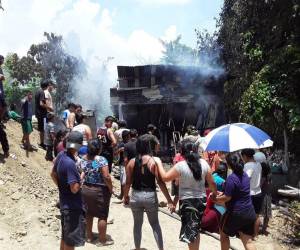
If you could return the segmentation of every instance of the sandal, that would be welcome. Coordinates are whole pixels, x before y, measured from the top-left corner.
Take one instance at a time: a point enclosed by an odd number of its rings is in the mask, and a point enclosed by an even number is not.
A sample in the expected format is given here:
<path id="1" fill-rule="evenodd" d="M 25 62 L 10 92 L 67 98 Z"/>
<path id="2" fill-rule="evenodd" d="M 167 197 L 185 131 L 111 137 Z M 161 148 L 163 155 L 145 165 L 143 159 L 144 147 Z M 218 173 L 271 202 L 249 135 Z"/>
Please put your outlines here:
<path id="1" fill-rule="evenodd" d="M 96 245 L 98 247 L 107 246 L 115 244 L 114 243 L 114 241 L 112 240 L 106 240 L 106 242 L 105 243 L 97 242 Z"/>

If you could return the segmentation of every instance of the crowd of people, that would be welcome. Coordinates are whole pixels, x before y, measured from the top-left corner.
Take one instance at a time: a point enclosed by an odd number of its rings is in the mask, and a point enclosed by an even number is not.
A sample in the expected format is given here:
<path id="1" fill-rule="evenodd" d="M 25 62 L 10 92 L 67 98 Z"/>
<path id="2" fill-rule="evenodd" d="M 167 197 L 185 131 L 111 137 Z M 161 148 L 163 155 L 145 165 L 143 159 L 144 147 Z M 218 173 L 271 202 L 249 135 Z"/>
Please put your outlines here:
<path id="1" fill-rule="evenodd" d="M 35 115 L 37 119 L 40 138 L 39 147 L 45 150 L 45 160 L 53 162 L 51 176 L 59 191 L 59 205 L 61 213 L 61 227 L 62 233 L 61 250 L 70 250 L 89 242 L 102 246 L 114 244 L 113 240 L 106 235 L 111 197 L 115 195 L 126 205 L 130 206 L 133 217 L 133 237 L 136 250 L 140 250 L 142 243 L 142 230 L 144 211 L 147 215 L 158 249 L 164 250 L 164 238 L 158 216 L 159 206 L 157 192 L 158 186 L 165 197 L 170 213 L 177 212 L 181 218 L 181 228 L 179 232 L 179 239 L 187 244 L 190 250 L 200 249 L 200 230 L 220 233 L 222 250 L 229 249 L 230 243 L 229 237 L 238 236 L 247 250 L 256 249 L 253 241 L 261 229 L 263 233 L 267 233 L 268 221 L 271 216 L 270 171 L 264 152 L 257 152 L 253 149 L 245 149 L 240 152 L 231 153 L 219 152 L 204 152 L 201 146 L 203 140 L 195 126 L 188 126 L 184 137 L 180 142 L 175 153 L 172 166 L 167 172 L 159 156 L 160 148 L 159 140 L 156 136 L 157 128 L 150 123 L 147 128 L 147 133 L 139 136 L 136 129 L 127 127 L 126 121 L 118 121 L 112 116 L 107 116 L 95 135 L 88 125 L 81 105 L 70 103 L 59 119 L 64 123 L 64 129 L 57 129 L 51 91 L 57 86 L 52 80 L 42 80 L 40 89 L 35 94 Z M 23 133 L 21 145 L 25 150 L 38 150 L 31 144 L 30 135 L 33 130 L 32 122 L 33 110 L 33 93 L 28 91 L 21 103 L 22 114 L 18 115 L 14 104 L 10 105 L 9 118 L 21 121 Z M 113 189 L 111 173 L 115 163 L 120 166 L 120 194 L 116 194 Z M 2 82 L 5 78 L 1 69 L 0 74 L 0 113 L 2 118 L 7 106 L 5 102 Z M 1 142 L 5 157 L 9 157 L 9 147 L 2 122 L 0 128 Z M 98 237 L 94 238 L 92 230 L 94 217 L 98 219 Z M 167 186 L 167 182 L 172 182 L 172 191 L 170 195 Z M 4 58 L 0 56 L 0 66 Z M 264 218 L 262 224 L 260 220 L 262 214 Z M 206 130 L 204 136 L 211 131 Z"/>

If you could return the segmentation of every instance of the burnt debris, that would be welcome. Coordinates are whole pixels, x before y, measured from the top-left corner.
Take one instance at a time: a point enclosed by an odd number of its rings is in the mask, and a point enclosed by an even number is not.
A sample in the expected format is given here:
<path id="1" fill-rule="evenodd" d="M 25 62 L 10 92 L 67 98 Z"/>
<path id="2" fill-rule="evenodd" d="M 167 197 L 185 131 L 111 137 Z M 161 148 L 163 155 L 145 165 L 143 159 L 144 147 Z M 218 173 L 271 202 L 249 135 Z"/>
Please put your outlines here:
<path id="1" fill-rule="evenodd" d="M 161 65 L 131 66 L 118 66 L 118 86 L 110 90 L 111 105 L 114 113 L 119 119 L 126 120 L 129 127 L 138 129 L 140 133 L 144 133 L 149 123 L 154 124 L 158 128 L 160 136 L 161 146 L 166 148 L 170 146 L 173 138 L 173 133 L 176 131 L 183 134 L 186 127 L 191 124 L 196 126 L 199 131 L 203 131 L 207 128 L 212 128 L 224 124 L 223 85 L 227 75 L 213 72 L 206 73 L 200 67 L 189 67 Z"/>

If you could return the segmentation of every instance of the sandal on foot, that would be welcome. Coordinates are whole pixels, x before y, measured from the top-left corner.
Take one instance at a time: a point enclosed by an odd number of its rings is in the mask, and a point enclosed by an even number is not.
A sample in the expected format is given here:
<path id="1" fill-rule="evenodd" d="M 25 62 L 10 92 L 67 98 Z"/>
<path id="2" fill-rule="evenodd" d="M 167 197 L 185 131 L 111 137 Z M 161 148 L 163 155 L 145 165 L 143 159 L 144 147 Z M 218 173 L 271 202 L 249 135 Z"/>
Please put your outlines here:
<path id="1" fill-rule="evenodd" d="M 114 243 L 114 241 L 112 240 L 106 240 L 106 242 L 105 243 L 97 242 L 96 245 L 98 247 L 107 246 L 115 244 Z"/>

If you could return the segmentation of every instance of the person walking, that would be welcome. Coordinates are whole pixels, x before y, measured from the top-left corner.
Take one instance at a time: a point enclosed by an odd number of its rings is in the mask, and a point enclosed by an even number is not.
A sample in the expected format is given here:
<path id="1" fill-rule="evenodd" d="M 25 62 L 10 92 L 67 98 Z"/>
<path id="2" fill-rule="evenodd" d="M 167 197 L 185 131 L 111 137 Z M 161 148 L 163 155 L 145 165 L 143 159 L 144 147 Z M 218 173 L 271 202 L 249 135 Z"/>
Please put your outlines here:
<path id="1" fill-rule="evenodd" d="M 81 191 L 81 179 L 78 171 L 76 167 L 76 158 L 77 152 L 82 145 L 83 137 L 81 133 L 77 132 L 72 132 L 68 135 L 66 146 L 67 150 L 59 153 L 54 163 L 51 174 L 52 179 L 59 191 L 59 196 L 61 219 L 62 237 L 61 239 L 60 250 L 73 250 L 77 247 L 85 245 L 85 215 Z"/>
<path id="2" fill-rule="evenodd" d="M 256 216 L 255 229 L 254 233 L 254 237 L 255 237 L 259 234 L 260 221 L 259 214 L 260 216 L 263 200 L 263 196 L 261 191 L 262 169 L 262 168 L 260 163 L 255 161 L 254 157 L 255 151 L 254 149 L 244 149 L 241 151 L 241 155 L 244 163 L 244 171 L 246 172 L 250 179 L 250 193 L 253 205 L 255 210 Z"/>
<path id="3" fill-rule="evenodd" d="M 33 112 L 32 101 L 33 96 L 31 91 L 28 91 L 27 95 L 22 101 L 22 119 L 21 121 L 23 133 L 22 142 L 23 143 L 22 147 L 27 150 L 29 150 L 36 149 L 31 145 L 30 140 L 30 134 L 33 132 L 32 119 Z"/>
<path id="4" fill-rule="evenodd" d="M 101 152 L 101 142 L 96 139 L 88 141 L 87 151 L 87 155 L 83 156 L 83 158 L 79 160 L 78 165 L 79 169 L 84 173 L 84 180 L 82 190 L 83 199 L 87 209 L 86 213 L 87 229 L 87 241 L 92 242 L 94 241 L 92 232 L 93 220 L 94 217 L 98 218 L 98 228 L 99 246 L 103 246 L 112 245 L 114 242 L 111 240 L 107 239 L 106 233 L 107 229 L 107 220 L 109 212 L 110 201 L 113 187 L 111 177 L 109 173 L 108 163 L 106 159 L 98 154 L 102 153 Z"/>
<path id="5" fill-rule="evenodd" d="M 1 143 L 4 154 L 4 157 L 7 158 L 9 157 L 9 144 L 7 139 L 7 135 L 3 128 L 5 128 L 2 122 L 7 109 L 7 105 L 5 101 L 5 96 L 4 91 L 3 82 L 5 79 L 1 66 L 2 66 L 4 62 L 4 58 L 1 54 L 0 57 L 0 143 Z"/>
<path id="6" fill-rule="evenodd" d="M 134 226 L 133 230 L 135 249 L 137 250 L 141 250 L 142 228 L 144 212 L 146 212 L 149 222 L 152 228 L 155 239 L 159 250 L 163 250 L 164 249 L 162 233 L 158 218 L 158 201 L 156 191 L 156 180 L 167 200 L 169 209 L 173 212 L 174 208 L 172 201 L 165 184 L 160 178 L 158 173 L 158 169 L 162 164 L 161 160 L 157 157 L 153 157 L 150 143 L 152 138 L 148 133 L 138 138 L 136 144 L 136 148 L 138 156 L 135 158 L 130 160 L 127 166 L 127 172 L 126 187 L 124 191 L 124 204 L 126 205 L 130 204 L 134 221 Z M 131 186 L 132 189 L 131 197 L 129 199 L 129 192 Z"/>
<path id="7" fill-rule="evenodd" d="M 212 173 L 207 162 L 199 157 L 198 148 L 189 140 L 183 139 L 181 146 L 181 153 L 184 159 L 184 161 L 177 162 L 167 173 L 162 165 L 158 165 L 159 174 L 164 182 L 179 179 L 179 200 L 181 223 L 180 240 L 188 244 L 189 250 L 198 250 L 200 245 L 200 233 L 202 216 L 205 209 L 206 195 L 205 182 L 207 182 L 211 191 L 213 196 L 217 196 L 217 191 L 216 186 L 213 180 Z"/>
<path id="8" fill-rule="evenodd" d="M 230 246 L 230 241 L 229 237 L 239 236 L 246 250 L 257 250 L 252 240 L 252 237 L 254 233 L 254 226 L 256 217 L 250 194 L 250 179 L 247 174 L 243 170 L 243 165 L 240 158 L 237 154 L 231 153 L 226 156 L 226 162 L 233 172 L 227 177 L 224 194 L 222 194 L 213 199 L 217 204 L 222 204 L 226 203 L 226 211 L 222 218 L 220 229 L 221 250 L 229 250 Z"/>

